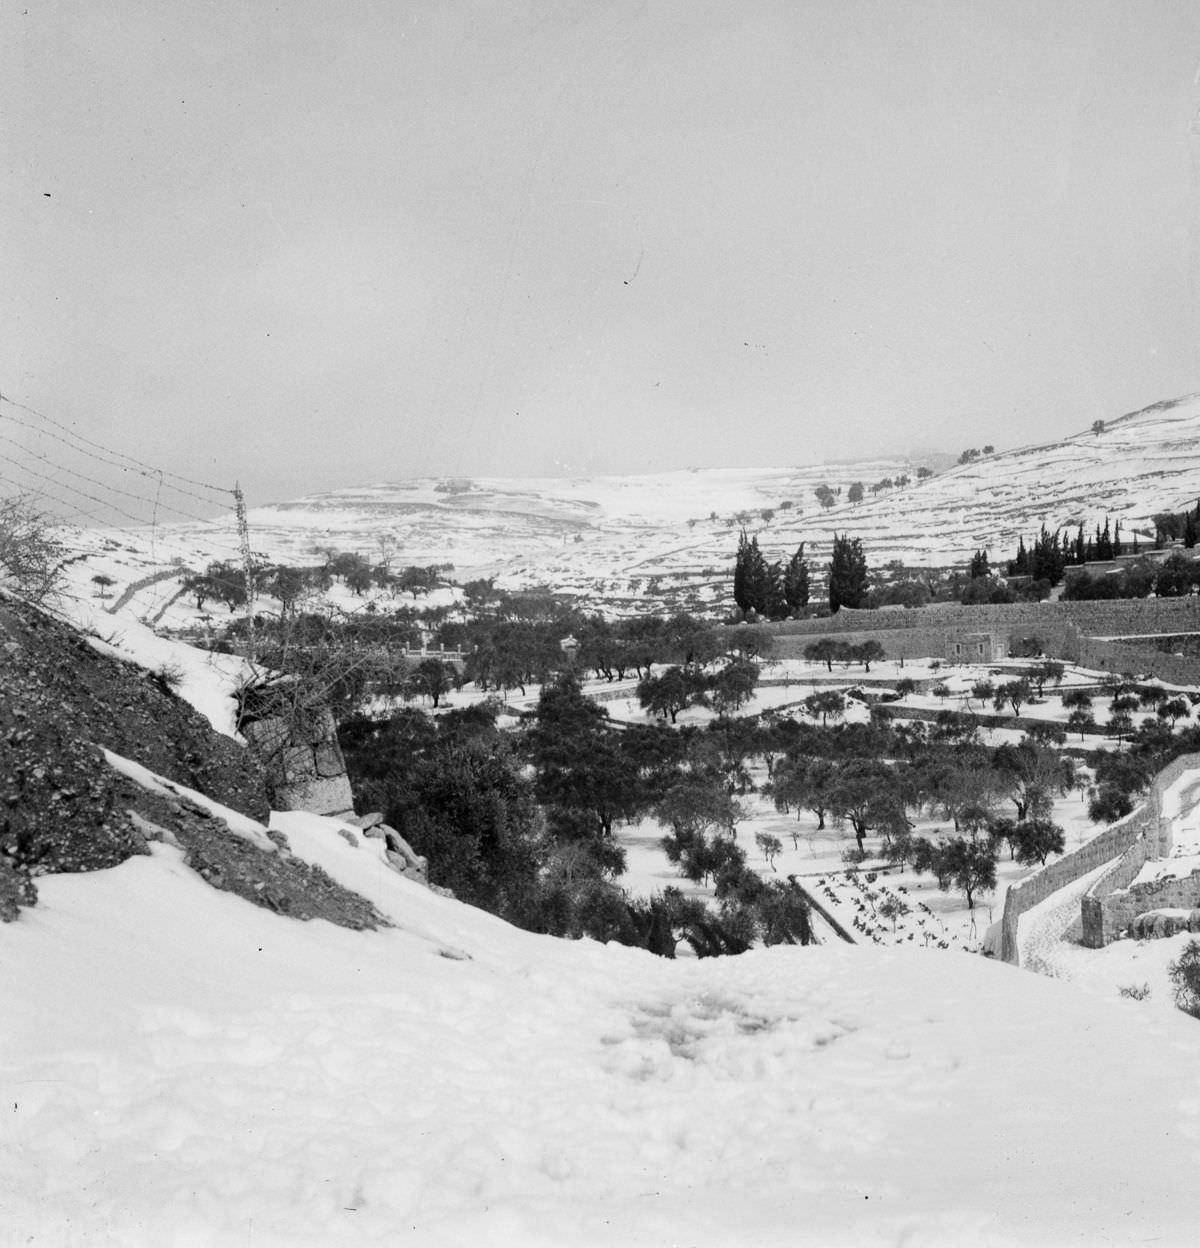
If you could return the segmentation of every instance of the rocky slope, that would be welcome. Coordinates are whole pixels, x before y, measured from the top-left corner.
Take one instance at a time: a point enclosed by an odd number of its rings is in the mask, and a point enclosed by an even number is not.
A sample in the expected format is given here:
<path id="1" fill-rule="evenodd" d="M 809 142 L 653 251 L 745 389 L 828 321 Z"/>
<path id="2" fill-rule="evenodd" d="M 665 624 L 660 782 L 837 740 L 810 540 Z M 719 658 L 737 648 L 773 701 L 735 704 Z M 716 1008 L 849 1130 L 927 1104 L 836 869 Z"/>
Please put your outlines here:
<path id="1" fill-rule="evenodd" d="M 214 886 L 232 891 L 271 909 L 301 917 L 321 916 L 352 927 L 375 926 L 381 921 L 374 909 L 258 831 L 235 828 L 212 812 L 200 793 L 254 820 L 266 820 L 269 810 L 263 772 L 248 750 L 218 732 L 158 676 L 101 652 L 94 641 L 41 611 L 10 597 L 0 597 L 0 840 L 0 919 L 15 919 L 18 907 L 35 903 L 37 876 L 104 869 L 146 852 L 149 841 L 165 841 L 183 850 L 186 862 Z M 141 782 L 137 765 L 166 782 Z M 117 770 L 105 750 L 133 764 Z"/>

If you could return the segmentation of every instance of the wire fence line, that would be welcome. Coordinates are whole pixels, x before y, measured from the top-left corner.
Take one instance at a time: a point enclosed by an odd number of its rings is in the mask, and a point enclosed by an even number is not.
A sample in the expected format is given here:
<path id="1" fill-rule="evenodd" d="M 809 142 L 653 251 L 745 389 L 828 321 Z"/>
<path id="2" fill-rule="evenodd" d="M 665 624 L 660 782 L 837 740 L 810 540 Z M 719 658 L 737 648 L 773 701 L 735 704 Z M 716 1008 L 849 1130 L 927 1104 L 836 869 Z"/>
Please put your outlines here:
<path id="1" fill-rule="evenodd" d="M 123 543 L 155 564 L 172 564 L 198 570 L 207 562 L 220 561 L 239 565 L 246 562 L 247 533 L 239 486 L 220 486 L 160 467 L 75 431 L 68 424 L 0 392 L 0 496 L 27 497 L 50 524 L 93 530 L 103 542 Z"/>
<path id="2" fill-rule="evenodd" d="M 94 452 L 98 451 L 109 461 L 146 476 L 162 478 L 166 477 L 206 491 L 211 495 L 232 496 L 235 492 L 229 488 L 203 482 L 150 465 L 114 448 L 109 448 L 72 430 L 65 424 L 9 397 L 0 392 L 0 412 L 8 419 L 32 428 L 36 427 L 13 415 L 11 409 L 16 409 L 35 419 L 50 436 L 69 445 L 82 446 Z M 192 495 L 203 501 L 212 501 L 202 495 Z M 184 494 L 192 492 L 179 487 Z M 58 435 L 49 432 L 57 429 Z"/>

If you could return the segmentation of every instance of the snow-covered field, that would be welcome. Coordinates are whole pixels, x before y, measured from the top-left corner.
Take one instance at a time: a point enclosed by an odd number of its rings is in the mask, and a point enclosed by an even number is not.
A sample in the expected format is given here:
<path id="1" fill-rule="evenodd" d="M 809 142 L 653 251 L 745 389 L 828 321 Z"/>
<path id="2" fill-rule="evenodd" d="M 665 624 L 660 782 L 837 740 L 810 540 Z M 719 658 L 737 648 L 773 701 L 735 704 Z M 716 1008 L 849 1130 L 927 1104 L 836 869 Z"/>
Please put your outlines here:
<path id="1" fill-rule="evenodd" d="M 0 932 L 0 1078 L 6 1122 L 0 1137 L 0 1240 L 49 1245 L 718 1245 L 1192 1244 L 1200 1204 L 1191 1176 L 1200 1159 L 1195 1020 L 1115 996 L 1097 1001 L 1072 987 L 974 957 L 866 947 L 777 948 L 735 958 L 671 963 L 637 951 L 534 937 L 401 879 L 381 864 L 372 841 L 353 848 L 322 818 L 277 816 L 293 847 L 372 899 L 398 926 L 370 935 L 282 918 L 210 889 L 168 847 L 96 875 L 43 878 L 40 905 Z"/>

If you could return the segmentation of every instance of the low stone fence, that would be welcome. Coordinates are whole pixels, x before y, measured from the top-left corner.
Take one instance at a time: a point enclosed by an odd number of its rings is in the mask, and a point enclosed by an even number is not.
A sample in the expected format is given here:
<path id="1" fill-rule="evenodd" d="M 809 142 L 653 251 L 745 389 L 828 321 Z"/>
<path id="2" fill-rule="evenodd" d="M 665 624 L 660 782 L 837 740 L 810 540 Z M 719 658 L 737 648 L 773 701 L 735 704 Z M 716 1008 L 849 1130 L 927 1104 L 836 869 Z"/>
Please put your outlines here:
<path id="1" fill-rule="evenodd" d="M 943 708 L 910 707 L 897 703 L 880 703 L 872 709 L 878 717 L 893 720 L 916 720 L 935 723 L 948 712 L 958 722 L 973 722 L 982 727 L 1013 729 L 1028 733 L 1053 722 L 1035 717 L 1015 716 L 1008 712 L 999 712 L 984 710 L 965 710 L 956 705 Z M 1108 737 L 1108 727 L 1102 724 L 1091 724 L 1082 729 L 1082 736 Z M 1064 723 L 1060 725 L 1071 737 L 1080 738 L 1081 730 L 1073 725 L 1069 726 Z"/>
<path id="2" fill-rule="evenodd" d="M 138 592 L 156 583 L 186 575 L 187 569 L 174 566 L 167 569 L 162 569 L 132 582 L 128 584 L 116 600 L 104 609 L 110 614 L 114 614 L 123 608 Z"/>

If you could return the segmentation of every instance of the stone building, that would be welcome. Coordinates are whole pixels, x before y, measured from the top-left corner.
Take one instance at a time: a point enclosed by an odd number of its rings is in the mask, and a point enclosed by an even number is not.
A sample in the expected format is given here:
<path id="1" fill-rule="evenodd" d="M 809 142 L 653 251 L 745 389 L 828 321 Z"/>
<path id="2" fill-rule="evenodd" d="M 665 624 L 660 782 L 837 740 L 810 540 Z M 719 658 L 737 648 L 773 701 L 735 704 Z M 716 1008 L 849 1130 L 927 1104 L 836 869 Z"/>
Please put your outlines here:
<path id="1" fill-rule="evenodd" d="M 988 663 L 1009 657 L 1009 646 L 1007 634 L 997 631 L 971 631 L 956 629 L 946 633 L 943 657 L 947 662 L 962 663 Z"/>

